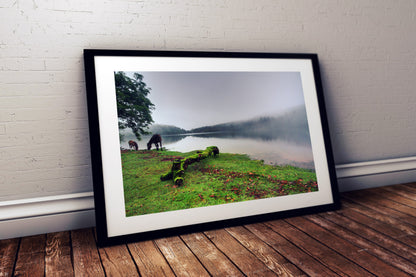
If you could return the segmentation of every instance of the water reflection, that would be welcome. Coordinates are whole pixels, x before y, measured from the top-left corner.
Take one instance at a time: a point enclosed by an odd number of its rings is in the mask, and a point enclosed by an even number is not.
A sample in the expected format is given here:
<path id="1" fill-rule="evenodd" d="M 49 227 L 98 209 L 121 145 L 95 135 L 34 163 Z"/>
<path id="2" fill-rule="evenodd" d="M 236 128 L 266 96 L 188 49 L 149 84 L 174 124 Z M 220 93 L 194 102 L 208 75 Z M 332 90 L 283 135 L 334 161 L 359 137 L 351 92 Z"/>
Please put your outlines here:
<path id="1" fill-rule="evenodd" d="M 208 133 L 198 133 L 188 134 L 191 136 L 205 138 L 218 138 L 241 139 L 252 139 L 262 141 L 269 141 L 280 140 L 290 142 L 294 144 L 303 145 L 310 145 L 309 134 L 304 134 L 293 132 L 289 133 L 287 132 L 277 133 L 261 134 L 254 132 L 247 133 L 243 134 L 240 132 L 212 132 Z"/>
<path id="2" fill-rule="evenodd" d="M 305 139 L 292 137 L 270 138 L 265 137 L 259 138 L 244 137 L 230 133 L 200 133 L 196 134 L 176 135 L 162 135 L 163 143 L 163 147 L 173 151 L 186 152 L 202 149 L 214 145 L 219 147 L 221 153 L 232 153 L 247 154 L 253 159 L 263 160 L 267 164 L 271 164 L 284 165 L 288 164 L 305 168 L 313 169 L 314 167 L 312 152 L 309 139 Z M 150 137 L 145 135 L 139 143 L 139 149 L 146 149 L 146 144 Z M 121 148 L 128 148 L 128 140 L 133 138 L 125 137 L 121 143 Z"/>

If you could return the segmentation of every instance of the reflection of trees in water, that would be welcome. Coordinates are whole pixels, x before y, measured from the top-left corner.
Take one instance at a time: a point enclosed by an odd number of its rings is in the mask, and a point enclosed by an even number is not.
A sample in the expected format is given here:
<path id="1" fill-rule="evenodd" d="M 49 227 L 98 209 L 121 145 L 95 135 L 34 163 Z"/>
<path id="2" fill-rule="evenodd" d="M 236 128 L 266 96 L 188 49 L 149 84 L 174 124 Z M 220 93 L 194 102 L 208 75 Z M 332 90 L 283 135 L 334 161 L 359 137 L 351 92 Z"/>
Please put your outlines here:
<path id="1" fill-rule="evenodd" d="M 269 142 L 276 140 L 286 141 L 291 144 L 295 144 L 301 146 L 311 146 L 310 137 L 305 106 L 299 106 L 280 116 L 276 117 L 269 116 L 257 118 L 245 121 L 226 123 L 196 128 L 188 131 L 171 125 L 166 125 L 156 124 L 152 125 L 149 131 L 153 134 L 159 134 L 162 136 L 163 144 L 167 145 L 178 142 L 186 137 L 213 138 L 236 139 L 252 139 Z M 132 133 L 125 132 L 121 133 L 124 137 L 120 140 L 125 141 L 131 138 Z M 148 141 L 150 136 L 143 136 L 143 141 Z"/>
<path id="2" fill-rule="evenodd" d="M 308 129 L 296 128 L 298 129 L 278 130 L 271 130 L 268 132 L 259 132 L 247 130 L 213 132 L 193 133 L 174 135 L 167 135 L 161 134 L 162 140 L 163 145 L 167 145 L 175 143 L 181 141 L 187 137 L 210 138 L 238 139 L 252 139 L 264 141 L 269 141 L 280 140 L 288 142 L 294 144 L 302 146 L 311 146 Z M 143 136 L 143 141 L 147 142 L 151 136 Z M 127 136 L 122 140 L 126 142 L 131 138 Z"/>
<path id="3" fill-rule="evenodd" d="M 170 144 L 175 143 L 185 138 L 186 138 L 187 135 L 160 135 L 162 136 L 162 140 L 164 145 L 166 144 Z"/>
<path id="4" fill-rule="evenodd" d="M 280 131 L 273 130 L 267 133 L 252 132 L 245 130 L 246 131 L 222 132 L 203 133 L 191 134 L 191 136 L 206 138 L 228 138 L 243 139 L 247 138 L 265 141 L 281 140 L 289 142 L 294 144 L 307 146 L 311 145 L 309 136 L 309 132 L 304 130 L 289 130 L 278 132 Z"/>
<path id="5" fill-rule="evenodd" d="M 187 152 L 195 149 L 199 149 L 211 145 L 217 146 L 225 153 L 232 153 L 247 154 L 251 159 L 262 160 L 267 164 L 278 165 L 290 165 L 310 169 L 314 169 L 314 164 L 312 159 L 311 146 L 309 142 L 300 140 L 296 144 L 293 140 L 293 136 L 285 139 L 275 137 L 277 136 L 267 137 L 254 136 L 248 137 L 233 133 L 223 133 L 215 132 L 213 133 L 196 133 L 178 136 L 163 137 L 164 141 L 171 140 L 171 144 L 167 145 L 167 149 L 174 151 Z"/>
<path id="6" fill-rule="evenodd" d="M 267 142 L 270 141 L 279 140 L 289 142 L 289 143 L 301 146 L 309 146 L 311 145 L 309 136 L 308 132 L 297 130 L 290 130 L 282 132 L 272 131 L 267 134 L 245 131 L 237 132 L 217 132 L 195 133 L 176 135 L 162 135 L 162 144 L 167 145 L 179 142 L 187 137 L 210 138 L 237 139 L 253 139 Z M 125 135 L 122 140 L 122 144 L 126 144 L 128 140 L 132 139 L 134 140 L 133 136 Z M 144 144 L 152 137 L 147 135 L 142 137 L 142 139 L 138 144 Z"/>
<path id="7" fill-rule="evenodd" d="M 276 117 L 271 116 L 267 116 L 239 122 L 226 123 L 196 128 L 191 130 L 193 136 L 204 137 L 229 138 L 248 138 L 265 141 L 281 140 L 300 145 L 310 145 L 310 137 L 305 106 L 299 106 L 284 114 Z"/>
<path id="8" fill-rule="evenodd" d="M 282 132 L 282 134 L 269 134 L 269 136 L 262 136 L 254 133 L 249 136 L 233 132 L 213 132 L 209 133 L 198 133 L 175 135 L 162 135 L 162 144 L 166 149 L 175 151 L 186 152 L 196 149 L 201 149 L 201 139 L 207 139 L 207 141 L 202 143 L 206 147 L 205 143 L 227 148 L 224 152 L 235 153 L 243 153 L 248 154 L 252 159 L 264 160 L 266 164 L 284 165 L 288 164 L 304 168 L 314 169 L 314 164 L 310 157 L 311 147 L 309 137 L 298 135 L 297 137 L 294 133 L 286 132 Z M 151 136 L 143 136 L 141 141 L 138 141 L 139 146 L 139 150 L 147 149 L 146 144 Z M 193 139 L 199 139 L 196 146 L 192 141 L 190 145 L 188 141 L 184 147 L 181 142 L 186 138 Z M 121 148 L 128 149 L 127 141 L 131 138 L 126 135 L 121 142 Z M 305 155 L 299 156 L 299 151 L 304 151 Z M 214 139 L 224 139 L 220 141 Z"/>

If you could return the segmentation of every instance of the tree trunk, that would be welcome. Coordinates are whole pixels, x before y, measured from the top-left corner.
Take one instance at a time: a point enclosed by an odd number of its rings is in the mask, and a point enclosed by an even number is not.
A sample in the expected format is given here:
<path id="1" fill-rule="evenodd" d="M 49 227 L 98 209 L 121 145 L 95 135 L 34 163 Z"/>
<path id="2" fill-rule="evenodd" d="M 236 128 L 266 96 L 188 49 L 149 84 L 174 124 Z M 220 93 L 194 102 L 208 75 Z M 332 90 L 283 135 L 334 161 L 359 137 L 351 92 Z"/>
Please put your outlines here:
<path id="1" fill-rule="evenodd" d="M 214 157 L 219 154 L 219 149 L 215 146 L 210 146 L 203 151 L 199 151 L 195 154 L 186 158 L 180 159 L 174 159 L 171 170 L 160 177 L 162 181 L 173 179 L 175 185 L 178 186 L 182 185 L 184 181 L 184 177 L 185 171 L 188 166 L 193 163 L 198 162 L 203 159 L 207 158 L 213 155 Z"/>

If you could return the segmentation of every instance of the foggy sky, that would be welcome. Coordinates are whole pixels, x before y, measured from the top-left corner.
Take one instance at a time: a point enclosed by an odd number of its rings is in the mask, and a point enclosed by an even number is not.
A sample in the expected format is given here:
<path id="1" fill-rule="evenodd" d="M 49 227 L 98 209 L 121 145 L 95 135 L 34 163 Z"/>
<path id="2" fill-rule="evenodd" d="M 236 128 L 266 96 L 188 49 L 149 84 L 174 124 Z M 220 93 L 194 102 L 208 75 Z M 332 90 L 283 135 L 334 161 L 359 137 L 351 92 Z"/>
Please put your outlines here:
<path id="1" fill-rule="evenodd" d="M 244 120 L 266 115 L 277 115 L 291 108 L 304 104 L 303 92 L 299 72 L 137 72 L 143 75 L 143 80 L 151 90 L 149 98 L 155 106 L 152 116 L 156 124 L 162 124 L 173 125 L 188 130 L 199 127 L 235 121 Z M 130 71 L 127 76 L 133 76 Z"/>

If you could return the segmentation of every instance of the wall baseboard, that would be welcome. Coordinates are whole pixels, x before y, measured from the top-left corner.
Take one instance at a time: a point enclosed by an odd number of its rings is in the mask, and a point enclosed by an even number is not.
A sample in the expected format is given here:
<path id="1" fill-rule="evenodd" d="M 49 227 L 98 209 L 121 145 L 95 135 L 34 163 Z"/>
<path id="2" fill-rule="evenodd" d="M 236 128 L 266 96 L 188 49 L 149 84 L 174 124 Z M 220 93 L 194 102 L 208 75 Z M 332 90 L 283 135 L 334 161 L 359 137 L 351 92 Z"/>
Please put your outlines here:
<path id="1" fill-rule="evenodd" d="M 407 157 L 405 158 L 390 159 L 375 161 L 345 164 L 336 166 L 336 171 L 338 182 L 339 191 L 343 192 L 347 191 L 363 189 L 383 186 L 402 183 L 416 182 L 416 157 Z"/>
<path id="2" fill-rule="evenodd" d="M 1 221 L 0 222 L 0 239 L 4 239 L 29 236 L 33 235 L 64 231 L 86 228 L 95 226 L 95 219 L 94 208 L 89 210 L 86 210 L 56 214 L 47 215 Z"/>
<path id="3" fill-rule="evenodd" d="M 336 165 L 337 178 L 344 178 L 355 177 L 387 173 L 403 171 L 412 170 L 416 170 L 416 157 L 408 157 L 404 158 L 391 159 L 367 162 L 353 163 L 341 165 Z"/>
<path id="4" fill-rule="evenodd" d="M 93 192 L 78 193 L 26 199 L 6 201 L 0 202 L 0 239 L 3 239 L 70 230 L 91 227 L 95 226 L 95 220 Z M 368 162 L 337 165 L 336 169 L 340 192 L 383 186 L 401 183 L 416 182 L 416 157 L 403 158 Z"/>
<path id="5" fill-rule="evenodd" d="M 3 239 L 55 232 L 85 228 L 95 226 L 95 220 L 93 192 L 87 192 L 83 193 L 79 193 L 35 198 L 6 201 L 0 202 L 0 239 Z"/>
<path id="6" fill-rule="evenodd" d="M 1 212 L 0 217 L 0 222 L 6 220 L 12 220 L 31 217 L 58 214 L 94 209 L 94 203 L 93 192 L 82 192 L 84 193 L 79 193 L 59 195 L 24 199 L 6 201 L 0 202 L 0 208 Z"/>

